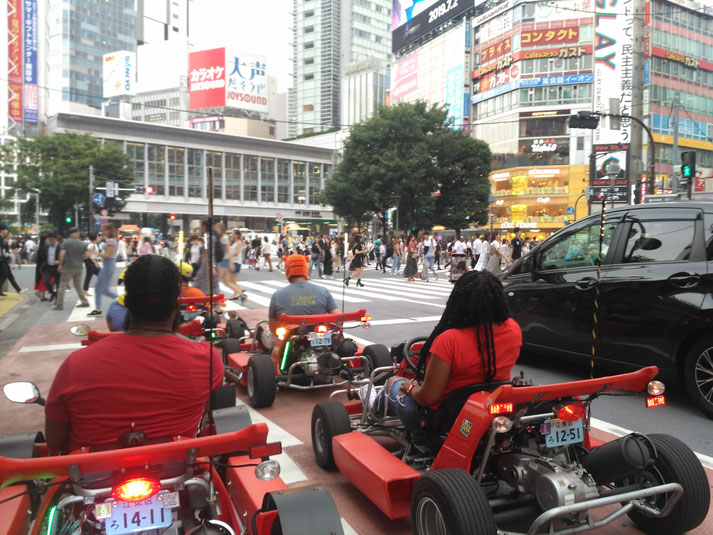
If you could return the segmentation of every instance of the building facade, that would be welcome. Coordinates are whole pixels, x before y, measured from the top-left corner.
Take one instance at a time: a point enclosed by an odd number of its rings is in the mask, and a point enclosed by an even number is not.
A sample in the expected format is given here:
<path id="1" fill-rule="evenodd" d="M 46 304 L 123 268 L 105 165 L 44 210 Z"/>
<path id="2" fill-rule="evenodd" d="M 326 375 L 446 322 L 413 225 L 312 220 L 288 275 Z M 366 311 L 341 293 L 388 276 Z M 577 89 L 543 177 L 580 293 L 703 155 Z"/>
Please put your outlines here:
<path id="1" fill-rule="evenodd" d="M 389 28 L 391 13 L 391 0 L 293 0 L 293 85 L 288 98 L 288 135 L 292 137 L 307 133 L 319 132 L 344 123 L 341 117 L 342 103 L 342 81 L 345 71 L 351 64 L 372 59 L 388 62 L 391 52 L 391 45 Z M 353 98 L 349 93 L 345 98 Z"/>
<path id="2" fill-rule="evenodd" d="M 86 132 L 108 143 L 119 143 L 129 156 L 135 171 L 135 186 L 152 187 L 154 194 L 131 194 L 123 211 L 114 219 L 137 223 L 147 214 L 161 218 L 167 223 L 170 214 L 175 214 L 177 224 L 189 231 L 189 222 L 207 213 L 207 199 L 209 183 L 209 168 L 213 169 L 213 189 L 216 217 L 235 227 L 246 227 L 256 230 L 272 229 L 278 221 L 295 221 L 304 226 L 320 229 L 327 225 L 336 223 L 332 209 L 319 203 L 319 194 L 333 167 L 333 151 L 284 142 L 230 135 L 221 133 L 84 115 L 60 114 L 52 118 L 49 129 L 53 132 Z M 102 179 L 97 175 L 97 185 L 101 185 Z"/>

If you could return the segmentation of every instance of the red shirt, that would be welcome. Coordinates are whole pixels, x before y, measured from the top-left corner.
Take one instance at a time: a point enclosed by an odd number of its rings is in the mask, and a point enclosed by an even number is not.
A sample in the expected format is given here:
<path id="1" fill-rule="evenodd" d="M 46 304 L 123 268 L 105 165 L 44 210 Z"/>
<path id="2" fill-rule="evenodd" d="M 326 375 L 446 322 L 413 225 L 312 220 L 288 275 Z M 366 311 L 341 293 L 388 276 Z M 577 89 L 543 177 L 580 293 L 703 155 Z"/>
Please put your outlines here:
<path id="1" fill-rule="evenodd" d="M 74 450 L 80 447 L 116 442 L 120 435 L 131 429 L 131 422 L 150 439 L 178 435 L 194 437 L 208 397 L 209 383 L 209 343 L 196 342 L 174 335 L 148 337 L 117 333 L 71 354 L 61 365 L 55 377 L 46 402 L 45 413 L 47 418 L 56 422 L 68 422 L 70 426 L 70 449 Z M 217 351 L 213 348 L 213 389 L 221 385 L 225 369 Z"/>
<path id="2" fill-rule="evenodd" d="M 431 408 L 436 408 L 447 394 L 459 388 L 485 381 L 486 366 L 478 353 L 477 332 L 476 326 L 462 329 L 449 329 L 437 336 L 430 349 L 430 353 L 451 365 L 450 375 L 441 400 Z M 496 361 L 496 367 L 494 381 L 508 381 L 510 377 L 510 372 L 519 357 L 522 341 L 521 329 L 515 320 L 510 318 L 493 330 Z M 480 330 L 481 346 L 485 348 L 484 332 Z"/>

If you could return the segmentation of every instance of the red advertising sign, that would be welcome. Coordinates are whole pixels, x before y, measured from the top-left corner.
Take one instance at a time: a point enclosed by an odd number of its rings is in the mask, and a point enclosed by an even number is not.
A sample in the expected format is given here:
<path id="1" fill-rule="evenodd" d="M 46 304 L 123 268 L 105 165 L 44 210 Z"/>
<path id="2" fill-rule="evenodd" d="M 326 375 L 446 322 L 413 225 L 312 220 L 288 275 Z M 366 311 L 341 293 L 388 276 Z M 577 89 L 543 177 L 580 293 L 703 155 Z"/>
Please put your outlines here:
<path id="1" fill-rule="evenodd" d="M 481 64 L 483 64 L 511 52 L 511 37 L 495 44 L 485 48 L 481 49 Z"/>
<path id="2" fill-rule="evenodd" d="M 709 71 L 713 71 L 713 62 L 708 61 L 701 59 L 672 52 L 656 47 L 652 47 L 652 54 L 655 56 L 679 63 L 694 69 L 701 69 Z"/>
<path id="3" fill-rule="evenodd" d="M 523 48 L 527 47 L 548 45 L 570 43 L 575 43 L 579 41 L 579 27 L 567 27 L 567 28 L 524 31 L 521 34 L 521 45 Z"/>
<path id="4" fill-rule="evenodd" d="M 205 108 L 226 106 L 226 72 L 225 63 L 226 57 L 225 48 L 218 48 L 189 54 L 189 106 L 191 110 Z"/>
<path id="5" fill-rule="evenodd" d="M 8 0 L 8 80 L 9 116 L 16 121 L 22 121 L 23 114 L 22 97 L 22 70 L 23 56 L 21 15 L 22 11 L 22 4 L 21 0 Z"/>

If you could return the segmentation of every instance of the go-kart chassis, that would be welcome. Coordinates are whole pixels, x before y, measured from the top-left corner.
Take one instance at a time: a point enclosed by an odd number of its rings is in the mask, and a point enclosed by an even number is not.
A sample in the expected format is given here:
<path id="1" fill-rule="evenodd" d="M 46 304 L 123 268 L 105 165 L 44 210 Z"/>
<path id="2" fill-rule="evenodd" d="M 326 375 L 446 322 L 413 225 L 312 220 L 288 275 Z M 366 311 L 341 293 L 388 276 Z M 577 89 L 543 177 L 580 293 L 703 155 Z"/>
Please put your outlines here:
<path id="1" fill-rule="evenodd" d="M 318 374 L 314 377 L 310 377 L 309 385 L 303 385 L 295 384 L 293 374 L 295 368 L 308 366 L 314 363 L 307 361 L 297 361 L 290 365 L 286 374 L 278 375 L 276 378 L 277 383 L 280 388 L 289 388 L 299 390 L 308 390 L 330 388 L 351 384 L 363 384 L 368 380 L 364 379 L 360 381 L 354 380 L 344 379 L 338 382 L 334 382 L 335 374 L 330 375 Z M 368 360 L 364 355 L 355 355 L 350 357 L 339 357 L 340 362 L 344 364 L 355 361 L 361 361 L 363 366 L 366 367 L 370 364 Z M 322 384 L 316 384 L 313 379 L 331 377 L 332 381 Z M 334 368 L 333 371 L 338 372 L 341 368 Z M 305 372 L 305 378 L 309 376 Z"/>

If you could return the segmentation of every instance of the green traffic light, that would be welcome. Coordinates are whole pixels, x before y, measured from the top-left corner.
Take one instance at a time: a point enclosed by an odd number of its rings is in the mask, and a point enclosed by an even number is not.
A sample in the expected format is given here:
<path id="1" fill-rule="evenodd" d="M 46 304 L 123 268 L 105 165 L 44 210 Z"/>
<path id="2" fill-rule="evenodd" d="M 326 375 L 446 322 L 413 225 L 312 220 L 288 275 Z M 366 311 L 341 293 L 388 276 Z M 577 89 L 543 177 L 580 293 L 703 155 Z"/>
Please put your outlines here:
<path id="1" fill-rule="evenodd" d="M 682 166 L 682 176 L 685 178 L 690 178 L 691 176 L 691 168 L 689 165 L 686 165 Z"/>
<path id="2" fill-rule="evenodd" d="M 68 216 L 68 217 L 65 218 L 65 220 L 67 223 L 71 223 L 72 222 L 72 218 Z"/>

